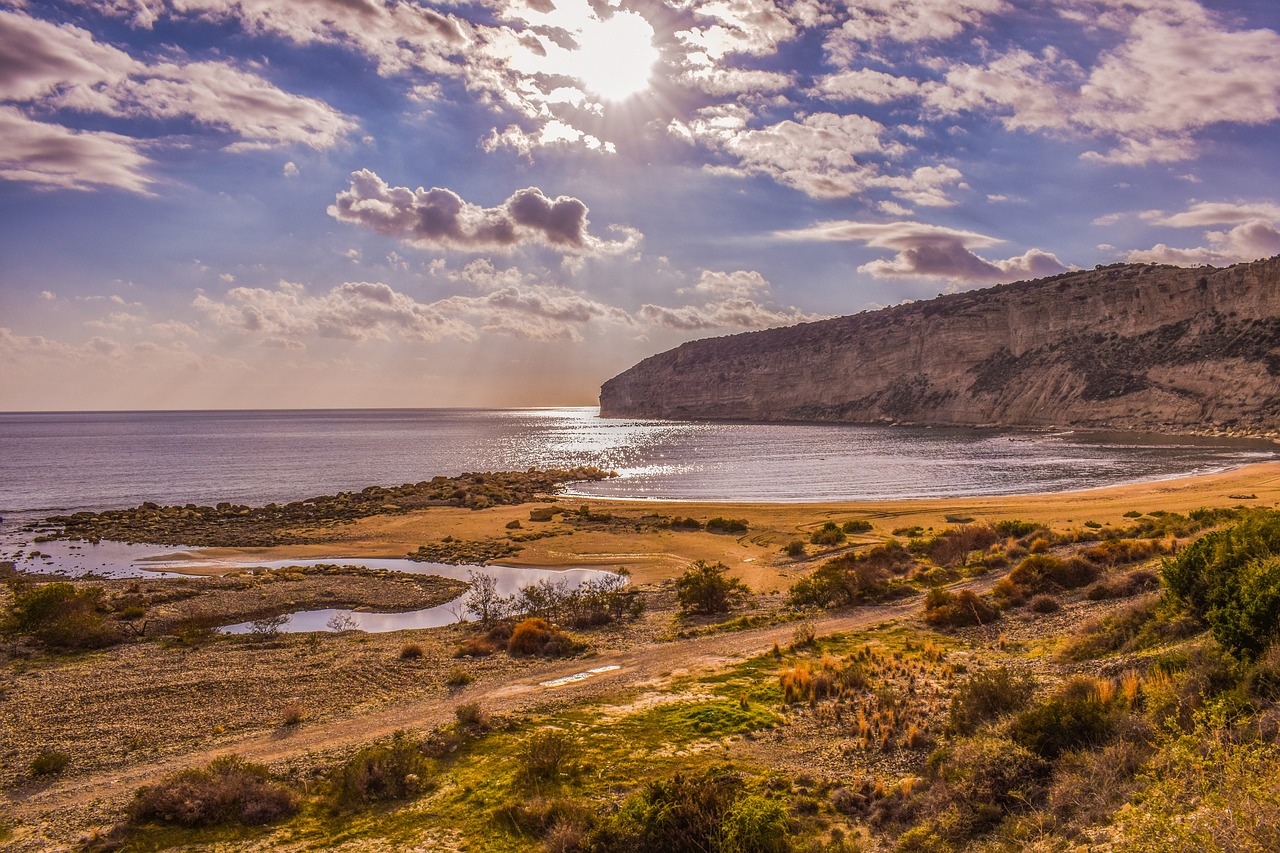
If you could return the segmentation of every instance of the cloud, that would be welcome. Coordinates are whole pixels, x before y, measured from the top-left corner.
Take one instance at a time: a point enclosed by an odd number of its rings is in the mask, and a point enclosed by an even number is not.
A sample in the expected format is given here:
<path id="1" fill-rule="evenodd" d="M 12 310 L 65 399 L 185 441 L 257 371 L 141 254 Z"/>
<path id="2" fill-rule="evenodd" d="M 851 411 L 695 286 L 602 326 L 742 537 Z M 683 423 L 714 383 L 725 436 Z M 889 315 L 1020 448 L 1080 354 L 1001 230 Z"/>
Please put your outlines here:
<path id="1" fill-rule="evenodd" d="M 735 157 L 739 165 L 717 167 L 716 171 L 737 175 L 763 174 L 816 198 L 839 198 L 856 194 L 866 189 L 876 172 L 874 166 L 861 162 L 858 155 L 897 152 L 900 147 L 881 139 L 886 128 L 875 120 L 859 115 L 811 114 L 799 121 L 787 120 L 759 129 L 747 128 L 747 116 L 736 110 L 708 109 L 688 123 L 674 123 L 671 129 L 674 134 L 715 147 Z"/>
<path id="2" fill-rule="evenodd" d="M 912 79 L 870 69 L 856 69 L 828 75 L 819 79 L 813 89 L 813 94 L 836 101 L 862 101 L 875 104 L 881 104 L 916 96 L 922 91 L 920 83 Z"/>
<path id="3" fill-rule="evenodd" d="M 453 70 L 447 58 L 464 50 L 471 42 L 471 27 L 463 20 L 413 2 L 384 3 L 367 0 L 175 0 L 167 4 L 151 0 L 110 0 L 99 4 L 103 11 L 131 19 L 132 25 L 149 29 L 159 18 L 236 22 L 249 34 L 278 36 L 299 44 L 325 43 L 344 46 L 374 59 L 381 74 L 390 75 L 416 69 L 446 72 Z"/>
<path id="4" fill-rule="evenodd" d="M 697 293 L 705 299 L 704 304 L 678 307 L 666 307 L 653 304 L 643 304 L 638 313 L 639 318 L 654 327 L 685 331 L 696 331 L 716 329 L 759 329 L 787 325 L 819 319 L 816 315 L 805 314 L 795 307 L 783 308 L 761 300 L 768 298 L 771 285 L 757 270 L 717 271 L 703 269 L 694 287 L 681 292 Z"/>
<path id="5" fill-rule="evenodd" d="M 267 337 L 295 338 L 310 336 L 356 341 L 400 339 L 427 342 L 449 339 L 474 340 L 476 336 L 471 326 L 447 315 L 432 305 L 422 304 L 382 283 L 346 282 L 321 295 L 308 295 L 304 285 L 282 281 L 273 289 L 242 287 L 232 288 L 221 301 L 200 293 L 192 303 L 219 329 Z"/>
<path id="6" fill-rule="evenodd" d="M 788 240 L 813 241 L 856 241 L 869 247 L 890 249 L 896 252 L 894 258 L 874 260 L 857 269 L 878 278 L 937 278 L 960 282 L 992 282 L 1041 277 L 1067 271 L 1067 267 L 1053 254 L 1034 248 L 1020 256 L 990 262 L 971 250 L 978 248 L 989 248 L 1005 241 L 975 232 L 916 222 L 873 223 L 849 221 L 826 221 L 804 229 L 776 232 L 775 236 Z"/>
<path id="7" fill-rule="evenodd" d="M 1002 112 L 1006 128 L 1071 133 L 1109 141 L 1109 149 L 1088 151 L 1082 156 L 1096 162 L 1131 165 L 1188 160 L 1196 155 L 1195 133 L 1214 124 L 1262 125 L 1280 119 L 1280 35 L 1271 29 L 1234 30 L 1196 3 L 1151 3 L 1122 6 L 1108 2 L 1080 2 L 1076 8 L 1092 24 L 1120 31 L 1121 43 L 1101 53 L 1091 68 L 1086 69 L 1050 46 L 1037 56 L 1018 48 L 981 65 L 960 65 L 947 72 L 945 85 L 927 87 L 926 104 L 943 112 L 970 109 Z"/>
<path id="8" fill-rule="evenodd" d="M 808 315 L 794 308 L 786 309 L 774 308 L 746 298 L 732 298 L 717 302 L 709 302 L 701 306 L 690 305 L 677 308 L 673 308 L 649 304 L 642 305 L 638 313 L 641 319 L 655 327 L 684 331 L 698 331 L 718 329 L 761 329 L 807 322 L 819 318 L 815 315 Z"/>
<path id="9" fill-rule="evenodd" d="M 779 45 L 797 36 L 797 28 L 786 12 L 771 0 L 713 0 L 694 4 L 689 8 L 698 18 L 713 19 L 714 24 L 677 31 L 675 38 L 692 49 L 694 63 L 710 64 L 730 54 L 758 56 L 773 54 Z"/>
<path id="10" fill-rule="evenodd" d="M 1178 249 L 1162 242 L 1147 249 L 1130 251 L 1126 257 L 1131 262 L 1176 264 L 1181 265 L 1226 265 L 1280 254 L 1280 205 L 1260 203 L 1197 202 L 1181 213 L 1169 214 L 1159 211 L 1146 211 L 1140 217 L 1157 225 L 1181 228 L 1206 228 L 1216 225 L 1234 226 L 1224 230 L 1205 230 L 1202 237 L 1207 245 Z"/>
<path id="11" fill-rule="evenodd" d="M 496 333 L 529 340 L 582 340 L 581 330 L 596 322 L 627 327 L 635 323 L 627 312 L 565 287 L 517 280 L 490 268 L 469 265 L 458 277 L 480 281 L 481 295 L 454 295 L 426 304 L 381 282 L 346 282 L 323 293 L 311 294 L 304 285 L 282 281 L 273 288 L 234 287 L 219 299 L 200 293 L 192 304 L 219 329 L 252 337 L 262 346 L 296 349 L 307 337 L 334 339 L 362 343 L 370 341 L 407 341 L 427 343 L 448 340 L 475 342 L 484 333 Z"/>
<path id="12" fill-rule="evenodd" d="M 824 47 L 835 61 L 848 64 L 856 58 L 865 44 L 887 41 L 908 43 L 949 39 L 980 23 L 988 16 L 1008 10 L 1010 6 L 1003 0 L 860 0 L 846 5 L 847 15 L 839 27 L 828 34 Z"/>
<path id="13" fill-rule="evenodd" d="M 148 159 L 140 153 L 141 146 L 157 144 L 116 133 L 77 131 L 60 122 L 34 120 L 29 111 L 89 114 L 128 119 L 183 119 L 239 137 L 230 150 L 301 144 L 318 149 L 334 147 L 356 125 L 323 101 L 286 93 L 252 71 L 223 62 L 178 60 L 147 64 L 114 47 L 98 42 L 90 32 L 69 24 L 55 24 L 15 11 L 0 9 L 0 97 L 6 143 L 0 177 L 71 189 L 90 189 L 107 186 L 146 193 Z"/>
<path id="14" fill-rule="evenodd" d="M 298 166 L 293 161 L 287 161 L 282 168 L 282 175 L 287 178 L 291 178 L 298 177 L 300 173 Z"/>
<path id="15" fill-rule="evenodd" d="M 691 290 L 696 293 L 718 296 L 739 297 L 748 297 L 756 294 L 769 292 L 771 284 L 758 271 L 739 270 L 731 272 L 709 270 L 705 269 L 700 271 L 699 280 Z"/>
<path id="16" fill-rule="evenodd" d="M 137 141 L 118 134 L 100 131 L 76 131 L 59 125 L 32 120 L 12 106 L 0 106 L 0 138 L 5 142 L 0 148 L 0 179 L 25 182 L 52 189 L 93 190 L 110 187 L 146 195 L 153 180 L 145 172 L 151 161 L 139 151 Z"/>
<path id="17" fill-rule="evenodd" d="M 589 233 L 586 204 L 570 196 L 549 197 L 535 186 L 516 191 L 498 207 L 486 208 L 466 202 L 452 190 L 437 187 L 412 190 L 405 187 L 392 187 L 368 169 L 352 173 L 348 190 L 340 191 L 327 213 L 335 219 L 363 226 L 385 236 L 393 237 L 425 249 L 489 250 L 510 251 L 529 245 L 545 246 L 570 254 L 613 254 L 630 250 L 639 241 L 639 233 L 625 228 L 626 237 L 619 241 L 603 240 Z"/>

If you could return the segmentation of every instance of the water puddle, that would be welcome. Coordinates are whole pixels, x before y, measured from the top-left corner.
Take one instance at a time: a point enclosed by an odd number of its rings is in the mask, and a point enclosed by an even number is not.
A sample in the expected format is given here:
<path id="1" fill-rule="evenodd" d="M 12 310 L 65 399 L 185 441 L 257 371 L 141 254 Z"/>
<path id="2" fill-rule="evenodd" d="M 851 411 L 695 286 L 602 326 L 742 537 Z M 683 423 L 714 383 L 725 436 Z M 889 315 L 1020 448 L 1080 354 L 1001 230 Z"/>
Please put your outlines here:
<path id="1" fill-rule="evenodd" d="M 621 669 L 619 665 L 606 665 L 563 677 L 546 681 L 540 682 L 540 686 L 551 688 L 563 686 L 583 681 L 600 674 Z"/>

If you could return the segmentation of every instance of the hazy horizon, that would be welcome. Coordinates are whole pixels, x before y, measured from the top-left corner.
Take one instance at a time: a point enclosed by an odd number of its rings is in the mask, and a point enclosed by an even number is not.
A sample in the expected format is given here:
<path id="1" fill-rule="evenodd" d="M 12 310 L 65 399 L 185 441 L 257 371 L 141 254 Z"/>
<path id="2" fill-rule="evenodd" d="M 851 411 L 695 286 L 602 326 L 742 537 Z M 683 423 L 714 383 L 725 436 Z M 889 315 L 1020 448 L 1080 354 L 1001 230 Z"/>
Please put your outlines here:
<path id="1" fill-rule="evenodd" d="M 0 408 L 15 411 L 113 411 L 377 408 L 511 408 L 595 405 L 600 383 L 644 358 L 689 340 L 842 315 L 976 287 L 1122 261 L 1225 265 L 1280 253 L 1280 7 L 1270 0 L 1038 0 L 1017 4 L 1001 0 L 615 0 L 353 3 L 342 0 L 51 1 L 0 5 L 0 342 Z"/>

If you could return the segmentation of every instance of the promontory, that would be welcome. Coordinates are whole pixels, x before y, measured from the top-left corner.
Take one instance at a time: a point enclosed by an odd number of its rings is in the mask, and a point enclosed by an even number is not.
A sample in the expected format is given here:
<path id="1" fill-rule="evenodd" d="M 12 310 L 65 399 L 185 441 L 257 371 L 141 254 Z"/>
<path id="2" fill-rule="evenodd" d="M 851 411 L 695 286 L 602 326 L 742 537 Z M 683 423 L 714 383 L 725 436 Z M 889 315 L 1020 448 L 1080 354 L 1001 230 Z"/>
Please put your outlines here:
<path id="1" fill-rule="evenodd" d="M 1280 256 L 1223 268 L 1120 264 L 977 290 L 794 326 L 693 341 L 647 359 L 603 384 L 599 397 L 604 417 L 995 426 L 1065 426 L 1182 432 L 1218 431 L 1273 435 L 1280 427 Z"/>

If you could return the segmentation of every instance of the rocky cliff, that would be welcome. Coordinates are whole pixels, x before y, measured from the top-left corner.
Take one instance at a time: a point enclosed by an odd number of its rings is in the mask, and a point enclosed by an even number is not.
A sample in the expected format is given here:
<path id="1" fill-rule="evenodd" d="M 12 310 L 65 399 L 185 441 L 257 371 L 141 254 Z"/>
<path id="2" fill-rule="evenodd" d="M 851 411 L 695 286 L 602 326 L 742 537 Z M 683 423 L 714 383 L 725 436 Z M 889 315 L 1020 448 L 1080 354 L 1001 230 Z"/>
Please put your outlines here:
<path id="1" fill-rule="evenodd" d="M 1280 258 L 1274 258 L 1220 269 L 1123 264 L 1000 286 L 796 326 L 695 341 L 646 359 L 601 386 L 601 415 L 608 417 L 978 425 L 1063 425 L 1180 432 L 1210 430 L 1270 433 L 1280 429 Z"/>

